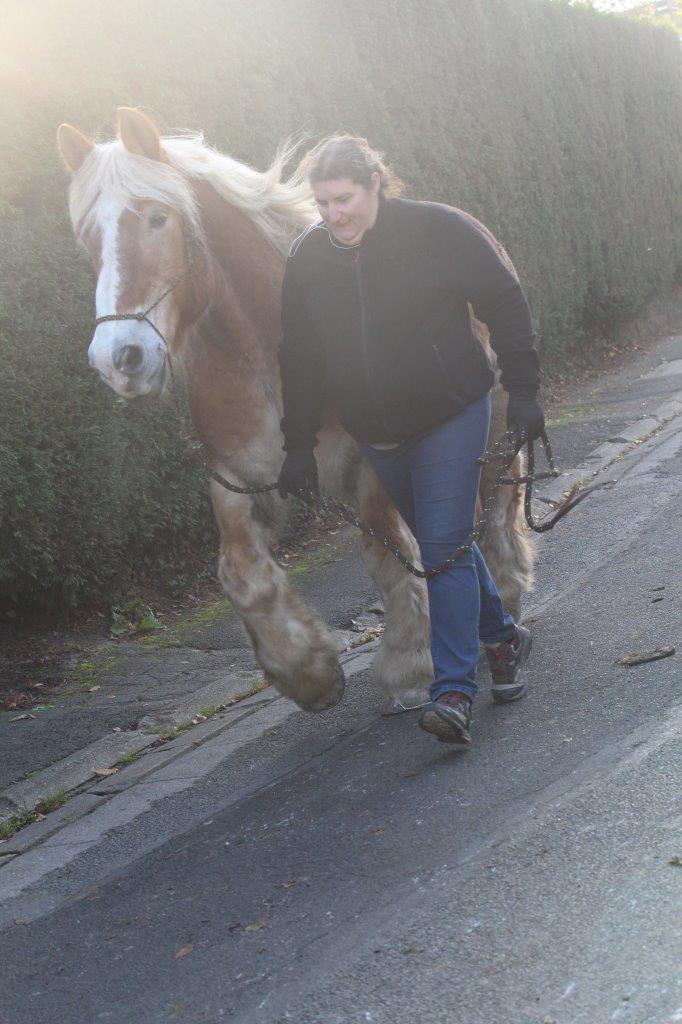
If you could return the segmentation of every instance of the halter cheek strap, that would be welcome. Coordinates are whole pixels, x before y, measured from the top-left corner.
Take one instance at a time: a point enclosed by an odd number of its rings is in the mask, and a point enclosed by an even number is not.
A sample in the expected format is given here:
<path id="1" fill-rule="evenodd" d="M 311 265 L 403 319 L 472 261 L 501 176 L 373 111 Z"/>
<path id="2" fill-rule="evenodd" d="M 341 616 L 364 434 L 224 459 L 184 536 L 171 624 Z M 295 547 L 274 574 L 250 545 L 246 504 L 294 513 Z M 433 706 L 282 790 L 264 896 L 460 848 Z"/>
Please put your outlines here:
<path id="1" fill-rule="evenodd" d="M 160 330 L 148 316 L 181 282 L 193 272 L 195 266 L 194 253 L 194 247 L 199 243 L 196 235 L 186 230 L 184 234 L 186 249 L 186 266 L 184 271 L 176 277 L 156 301 L 144 311 L 133 313 L 115 313 L 97 317 L 95 321 L 96 326 L 106 322 L 130 320 L 147 323 L 154 331 L 163 343 L 168 353 L 168 345 L 165 338 Z"/>

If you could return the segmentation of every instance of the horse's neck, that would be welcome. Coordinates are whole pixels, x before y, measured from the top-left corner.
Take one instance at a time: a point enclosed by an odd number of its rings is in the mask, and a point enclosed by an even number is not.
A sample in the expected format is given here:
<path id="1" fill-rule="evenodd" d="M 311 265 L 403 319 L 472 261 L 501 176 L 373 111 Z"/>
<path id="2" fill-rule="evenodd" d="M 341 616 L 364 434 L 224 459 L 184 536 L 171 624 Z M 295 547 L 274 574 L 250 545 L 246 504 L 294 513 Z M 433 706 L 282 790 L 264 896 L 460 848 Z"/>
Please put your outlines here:
<path id="1" fill-rule="evenodd" d="M 207 183 L 197 183 L 196 190 L 211 261 L 212 295 L 210 306 L 190 332 L 186 352 L 187 379 L 193 419 L 200 435 L 224 452 L 260 433 L 264 422 L 273 420 L 265 408 L 279 402 L 279 383 L 277 351 L 280 334 L 280 296 L 284 261 L 245 213 L 228 204 Z"/>
<path id="2" fill-rule="evenodd" d="M 210 251 L 215 262 L 215 286 L 211 312 L 213 318 L 222 317 L 230 334 L 230 342 L 254 356 L 275 354 L 279 337 L 279 315 L 281 284 L 284 266 L 284 260 L 263 235 L 248 215 L 223 200 L 209 184 L 200 181 L 196 188 L 204 228 Z"/>

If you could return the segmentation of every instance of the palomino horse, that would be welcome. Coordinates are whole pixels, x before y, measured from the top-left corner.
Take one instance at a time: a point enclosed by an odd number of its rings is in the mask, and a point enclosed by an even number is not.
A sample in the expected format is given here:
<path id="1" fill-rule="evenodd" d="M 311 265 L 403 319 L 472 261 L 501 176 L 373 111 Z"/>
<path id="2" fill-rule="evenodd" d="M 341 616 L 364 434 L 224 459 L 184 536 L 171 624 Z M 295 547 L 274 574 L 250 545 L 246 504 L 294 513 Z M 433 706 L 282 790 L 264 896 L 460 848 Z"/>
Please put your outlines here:
<path id="1" fill-rule="evenodd" d="M 59 149 L 73 177 L 69 197 L 73 231 L 91 255 L 97 275 L 96 311 L 99 318 L 153 310 L 148 319 L 110 319 L 98 323 L 89 350 L 90 363 L 117 394 L 129 400 L 161 395 L 169 385 L 168 364 L 182 365 L 186 378 L 191 415 L 197 434 L 211 452 L 214 468 L 237 484 L 276 480 L 283 456 L 279 423 L 282 413 L 278 363 L 280 286 L 289 242 L 317 217 L 309 187 L 299 176 L 282 183 L 283 153 L 264 174 L 205 147 L 201 137 L 161 138 L 155 124 L 137 109 L 118 109 L 118 139 L 98 146 L 69 124 L 58 129 Z M 326 625 L 297 595 L 271 553 L 287 510 L 275 492 L 254 496 L 235 494 L 212 482 L 212 498 L 220 532 L 219 577 L 250 635 L 256 657 L 270 683 L 306 710 L 323 710 L 341 699 L 344 683 L 335 643 Z M 388 695 L 414 699 L 432 681 L 427 592 L 424 581 L 409 574 L 381 544 L 364 536 L 364 561 L 386 605 L 385 633 L 373 666 Z M 388 538 L 415 563 L 419 556 L 416 542 L 355 445 L 329 408 L 317 450 L 322 491 L 354 504 L 364 522 Z M 532 577 L 531 547 L 522 532 L 520 494 L 514 486 L 501 487 L 485 539 L 485 555 L 507 608 L 514 612 Z M 502 429 L 504 404 L 498 387 L 492 429 L 496 436 Z M 481 324 L 480 337 L 484 345 L 488 334 Z M 492 482 L 484 476 L 482 491 Z"/>

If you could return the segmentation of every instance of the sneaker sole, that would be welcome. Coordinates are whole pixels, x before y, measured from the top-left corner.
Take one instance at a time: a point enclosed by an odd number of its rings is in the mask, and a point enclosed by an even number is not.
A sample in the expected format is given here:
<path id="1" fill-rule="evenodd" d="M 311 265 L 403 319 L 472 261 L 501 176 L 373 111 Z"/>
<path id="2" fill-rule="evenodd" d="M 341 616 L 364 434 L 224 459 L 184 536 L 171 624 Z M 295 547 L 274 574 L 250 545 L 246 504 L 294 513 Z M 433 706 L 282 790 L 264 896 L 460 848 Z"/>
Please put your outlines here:
<path id="1" fill-rule="evenodd" d="M 508 703 L 513 702 L 522 698 L 527 694 L 528 686 L 525 676 L 525 664 L 531 652 L 532 644 L 532 635 L 528 635 L 522 634 L 522 649 L 519 665 L 517 682 L 513 684 L 492 686 L 492 694 L 493 702 L 498 703 Z"/>
<path id="2" fill-rule="evenodd" d="M 510 703 L 521 699 L 528 693 L 528 684 L 524 681 L 519 687 L 516 683 L 513 687 L 498 688 L 497 690 L 493 690 L 492 694 L 493 702 L 499 704 Z"/>
<path id="3" fill-rule="evenodd" d="M 471 736 L 466 726 L 452 719 L 445 719 L 433 709 L 427 708 L 420 716 L 418 722 L 419 727 L 438 738 L 440 742 L 466 747 L 471 744 Z"/>

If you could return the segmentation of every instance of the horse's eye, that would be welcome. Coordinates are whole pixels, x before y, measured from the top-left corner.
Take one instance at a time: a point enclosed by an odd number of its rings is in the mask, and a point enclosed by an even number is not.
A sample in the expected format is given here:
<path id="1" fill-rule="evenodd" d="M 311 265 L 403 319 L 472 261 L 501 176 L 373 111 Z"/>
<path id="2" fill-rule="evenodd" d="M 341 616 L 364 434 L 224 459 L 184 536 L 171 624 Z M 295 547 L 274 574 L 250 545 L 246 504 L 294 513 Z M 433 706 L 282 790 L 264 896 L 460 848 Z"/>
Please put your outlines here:
<path id="1" fill-rule="evenodd" d="M 154 211 L 150 214 L 148 223 L 151 228 L 160 228 L 165 224 L 168 218 L 168 215 L 160 211 Z"/>

